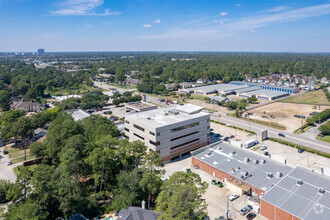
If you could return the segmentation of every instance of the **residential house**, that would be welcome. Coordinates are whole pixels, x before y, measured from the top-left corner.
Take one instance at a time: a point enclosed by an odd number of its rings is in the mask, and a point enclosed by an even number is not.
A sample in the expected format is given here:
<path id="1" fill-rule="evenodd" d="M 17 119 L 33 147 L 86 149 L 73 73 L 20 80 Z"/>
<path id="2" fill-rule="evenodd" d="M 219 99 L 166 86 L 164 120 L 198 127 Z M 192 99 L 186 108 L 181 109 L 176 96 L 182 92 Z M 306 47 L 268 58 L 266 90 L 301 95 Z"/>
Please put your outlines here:
<path id="1" fill-rule="evenodd" d="M 119 218 L 118 216 L 117 220 L 155 220 L 161 215 L 154 212 L 156 211 L 144 209 L 139 207 L 135 207 L 131 206 L 131 207 L 121 209 L 119 213 L 118 212 Z"/>
<path id="2" fill-rule="evenodd" d="M 206 84 L 207 82 L 205 79 L 201 78 L 197 80 L 196 83 L 199 84 Z"/>
<path id="3" fill-rule="evenodd" d="M 41 107 L 41 104 L 37 102 L 25 101 L 23 100 L 25 99 L 22 99 L 18 101 L 14 101 L 11 105 L 11 109 L 16 110 L 23 110 L 27 112 L 36 112 L 40 111 Z"/>
<path id="4" fill-rule="evenodd" d="M 326 77 L 322 77 L 321 79 L 321 83 L 326 84 L 330 83 L 329 82 Z"/>

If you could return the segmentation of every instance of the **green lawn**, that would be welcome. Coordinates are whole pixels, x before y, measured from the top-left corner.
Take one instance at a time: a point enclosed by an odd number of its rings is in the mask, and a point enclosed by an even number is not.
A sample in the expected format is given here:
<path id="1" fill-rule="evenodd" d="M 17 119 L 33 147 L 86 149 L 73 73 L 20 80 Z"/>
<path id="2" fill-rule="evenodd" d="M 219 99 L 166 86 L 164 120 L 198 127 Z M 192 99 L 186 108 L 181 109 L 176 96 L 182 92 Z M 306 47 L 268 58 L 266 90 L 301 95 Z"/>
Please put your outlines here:
<path id="1" fill-rule="evenodd" d="M 13 164 L 21 162 L 23 162 L 25 158 L 25 154 L 24 150 L 22 150 L 18 148 L 10 148 L 9 150 L 8 148 L 9 157 L 11 160 Z M 28 149 L 26 149 L 26 160 L 30 160 L 36 158 L 30 154 L 30 150 Z"/>
<path id="2" fill-rule="evenodd" d="M 25 161 L 25 157 L 23 156 L 12 160 L 13 165 L 14 164 L 19 163 Z M 28 154 L 27 153 L 26 160 L 30 160 L 35 158 L 35 156 Z"/>
<path id="3" fill-rule="evenodd" d="M 50 91 L 46 90 L 45 93 L 50 93 L 52 97 L 53 96 L 65 95 L 78 94 L 83 93 L 94 90 L 96 90 L 98 89 L 92 86 L 88 86 L 84 84 L 82 84 L 80 89 L 73 90 L 65 89 L 57 89 L 53 91 Z"/>
<path id="4" fill-rule="evenodd" d="M 295 96 L 281 101 L 281 102 L 292 103 L 306 104 L 319 105 L 330 105 L 330 103 L 327 99 L 323 90 L 321 89 L 319 90 L 314 91 L 303 93 L 305 94 L 297 95 Z"/>
<path id="5" fill-rule="evenodd" d="M 330 135 L 327 135 L 323 137 L 317 136 L 316 139 L 326 142 L 330 143 Z"/>

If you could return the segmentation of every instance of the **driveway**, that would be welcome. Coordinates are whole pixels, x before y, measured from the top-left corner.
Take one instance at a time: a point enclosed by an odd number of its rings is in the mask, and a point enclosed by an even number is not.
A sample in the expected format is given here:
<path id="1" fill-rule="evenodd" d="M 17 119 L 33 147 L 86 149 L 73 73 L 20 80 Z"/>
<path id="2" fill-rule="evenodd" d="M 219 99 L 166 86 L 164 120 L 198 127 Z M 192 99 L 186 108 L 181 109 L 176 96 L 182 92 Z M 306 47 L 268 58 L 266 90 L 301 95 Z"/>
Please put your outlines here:
<path id="1" fill-rule="evenodd" d="M 12 182 L 15 182 L 16 180 L 16 175 L 13 170 L 13 168 L 21 164 L 21 163 L 13 165 L 7 166 L 6 162 L 9 161 L 9 157 L 7 153 L 7 155 L 3 155 L 3 151 L 4 149 L 2 146 L 0 149 L 0 179 L 4 179 L 9 180 Z"/>

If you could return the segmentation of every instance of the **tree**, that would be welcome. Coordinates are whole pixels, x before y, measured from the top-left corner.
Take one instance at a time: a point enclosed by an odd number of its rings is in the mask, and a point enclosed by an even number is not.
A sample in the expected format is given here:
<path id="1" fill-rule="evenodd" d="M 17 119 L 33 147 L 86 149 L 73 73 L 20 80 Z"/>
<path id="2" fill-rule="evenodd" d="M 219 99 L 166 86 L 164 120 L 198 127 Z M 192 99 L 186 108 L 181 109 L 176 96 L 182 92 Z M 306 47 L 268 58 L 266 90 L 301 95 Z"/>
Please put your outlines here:
<path id="1" fill-rule="evenodd" d="M 11 95 L 10 93 L 4 90 L 0 90 L 0 106 L 1 110 L 7 110 L 9 107 L 9 103 Z"/>
<path id="2" fill-rule="evenodd" d="M 208 103 L 212 102 L 211 101 L 211 98 L 207 97 L 204 97 L 203 100 Z"/>
<path id="3" fill-rule="evenodd" d="M 241 110 L 246 109 L 247 105 L 247 100 L 245 99 L 243 99 L 239 101 L 238 104 L 238 109 Z"/>
<path id="4" fill-rule="evenodd" d="M 164 182 L 158 197 L 156 200 L 156 211 L 164 214 L 160 215 L 160 219 L 172 219 L 176 220 L 187 219 L 203 219 L 207 214 L 206 210 L 207 206 L 204 199 L 202 197 L 208 187 L 208 183 L 202 181 L 198 174 L 192 173 L 179 172 L 175 172 L 169 179 L 167 182 Z"/>
<path id="5" fill-rule="evenodd" d="M 177 93 L 176 92 L 172 92 L 169 94 L 173 97 L 175 97 Z"/>
<path id="6" fill-rule="evenodd" d="M 237 101 L 230 101 L 226 102 L 226 107 L 229 109 L 233 110 L 237 109 L 238 103 Z"/>
<path id="7" fill-rule="evenodd" d="M 164 173 L 164 171 L 160 169 L 160 168 L 164 166 L 163 162 L 160 157 L 158 153 L 154 151 L 150 151 L 145 157 L 143 162 L 142 169 L 144 171 L 142 175 L 142 179 L 140 183 L 141 187 L 146 191 L 148 192 L 148 209 L 150 209 L 150 204 L 153 203 L 156 197 L 160 191 L 160 188 L 162 184 L 162 180 L 161 177 Z"/>
<path id="8" fill-rule="evenodd" d="M 191 93 L 187 93 L 186 96 L 188 99 L 191 97 Z"/>
<path id="9" fill-rule="evenodd" d="M 254 104 L 257 100 L 258 99 L 254 96 L 252 96 L 247 99 L 249 102 L 250 103 Z"/>
<path id="10" fill-rule="evenodd" d="M 322 135 L 330 135 L 330 121 L 329 121 L 323 125 L 319 126 L 319 130 L 320 130 Z"/>

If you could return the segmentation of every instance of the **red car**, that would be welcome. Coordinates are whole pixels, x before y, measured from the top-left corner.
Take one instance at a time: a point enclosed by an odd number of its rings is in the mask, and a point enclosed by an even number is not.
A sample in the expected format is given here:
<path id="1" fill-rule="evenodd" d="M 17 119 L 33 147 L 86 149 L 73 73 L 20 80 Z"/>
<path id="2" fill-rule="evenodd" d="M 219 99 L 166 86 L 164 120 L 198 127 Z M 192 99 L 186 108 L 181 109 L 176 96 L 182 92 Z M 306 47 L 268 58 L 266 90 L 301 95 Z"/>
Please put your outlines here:
<path id="1" fill-rule="evenodd" d="M 167 103 L 168 101 L 171 105 L 172 104 L 174 103 L 170 100 L 167 100 Z"/>

